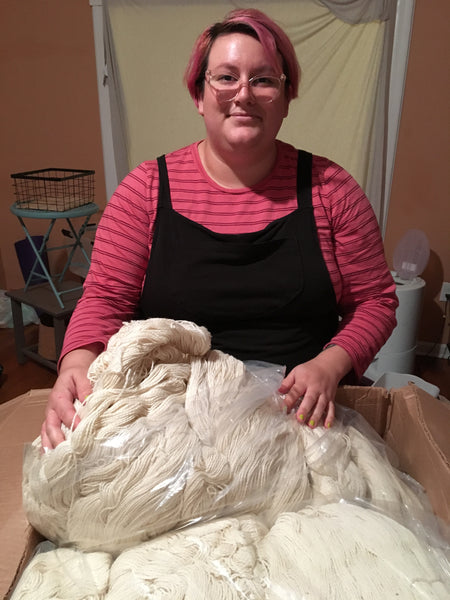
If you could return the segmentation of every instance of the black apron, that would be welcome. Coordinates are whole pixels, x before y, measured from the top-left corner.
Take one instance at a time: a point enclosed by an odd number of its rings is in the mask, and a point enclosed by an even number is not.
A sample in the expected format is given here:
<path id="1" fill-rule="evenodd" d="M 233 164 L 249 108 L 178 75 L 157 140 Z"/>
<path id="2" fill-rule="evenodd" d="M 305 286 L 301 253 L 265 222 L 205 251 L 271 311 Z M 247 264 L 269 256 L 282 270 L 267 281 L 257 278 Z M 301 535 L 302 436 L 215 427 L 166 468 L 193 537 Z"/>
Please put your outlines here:
<path id="1" fill-rule="evenodd" d="M 287 366 L 287 372 L 295 366 L 316 356 L 337 331 L 338 315 L 334 290 L 320 248 L 312 206 L 311 185 L 312 155 L 299 150 L 297 177 L 297 196 L 298 208 L 288 215 L 272 222 L 261 231 L 239 234 L 222 234 L 216 233 L 174 211 L 172 207 L 165 156 L 158 157 L 159 173 L 159 197 L 153 242 L 140 304 L 140 318 L 160 317 L 192 321 L 207 328 L 212 336 L 212 347 L 223 351 L 243 360 L 260 360 Z"/>

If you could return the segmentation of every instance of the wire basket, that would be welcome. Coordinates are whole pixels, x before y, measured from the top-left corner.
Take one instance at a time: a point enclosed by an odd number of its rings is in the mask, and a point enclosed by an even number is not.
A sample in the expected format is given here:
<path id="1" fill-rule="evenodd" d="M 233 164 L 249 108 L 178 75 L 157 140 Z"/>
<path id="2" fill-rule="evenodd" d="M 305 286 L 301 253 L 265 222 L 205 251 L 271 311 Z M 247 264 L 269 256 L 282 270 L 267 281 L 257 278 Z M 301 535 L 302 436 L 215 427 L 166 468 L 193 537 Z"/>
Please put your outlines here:
<path id="1" fill-rule="evenodd" d="M 76 208 L 92 202 L 94 198 L 94 170 L 82 170 L 55 168 L 49 168 L 33 171 L 11 174 L 14 183 L 16 200 L 16 206 L 23 209 L 61 212 Z"/>

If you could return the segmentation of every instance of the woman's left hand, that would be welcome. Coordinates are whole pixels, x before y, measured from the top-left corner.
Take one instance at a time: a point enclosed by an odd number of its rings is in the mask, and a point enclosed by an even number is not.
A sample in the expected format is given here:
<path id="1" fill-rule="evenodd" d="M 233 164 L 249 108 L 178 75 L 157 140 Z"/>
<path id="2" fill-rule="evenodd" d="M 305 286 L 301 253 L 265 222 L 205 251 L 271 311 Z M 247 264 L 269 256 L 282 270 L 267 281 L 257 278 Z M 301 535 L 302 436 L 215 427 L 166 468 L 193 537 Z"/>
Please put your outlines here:
<path id="1" fill-rule="evenodd" d="M 327 428 L 332 426 L 335 414 L 334 403 L 337 387 L 340 381 L 352 368 L 352 363 L 350 357 L 344 349 L 338 346 L 331 346 L 323 351 L 313 359 L 294 368 L 281 383 L 279 392 L 285 395 L 285 404 L 290 412 L 295 406 L 297 421 L 307 424 L 312 428 L 316 427 L 322 420 Z"/>

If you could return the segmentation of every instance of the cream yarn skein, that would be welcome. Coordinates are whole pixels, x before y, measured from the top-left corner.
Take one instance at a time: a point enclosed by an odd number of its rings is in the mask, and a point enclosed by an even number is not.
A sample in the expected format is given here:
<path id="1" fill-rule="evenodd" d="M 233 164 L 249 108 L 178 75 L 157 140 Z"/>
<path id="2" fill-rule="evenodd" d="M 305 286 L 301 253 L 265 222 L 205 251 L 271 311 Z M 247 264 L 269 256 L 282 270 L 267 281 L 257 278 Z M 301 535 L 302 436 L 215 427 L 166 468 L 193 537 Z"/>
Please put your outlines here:
<path id="1" fill-rule="evenodd" d="M 341 502 L 302 510 L 298 513 L 286 513 L 281 515 L 265 537 L 258 545 L 258 558 L 266 565 L 268 579 L 275 589 L 284 590 L 280 598 L 313 598 L 317 600 L 346 600 L 357 598 L 368 600 L 378 600 L 382 598 L 394 598 L 400 600 L 446 600 L 448 596 L 448 579 L 439 564 L 447 562 L 443 553 L 433 554 L 424 542 L 411 531 L 388 516 L 375 510 Z"/>
<path id="2" fill-rule="evenodd" d="M 311 493 L 303 459 L 303 444 L 295 421 L 285 416 L 270 396 L 246 370 L 242 362 L 221 352 L 209 350 L 210 338 L 206 330 L 190 323 L 159 319 L 126 323 L 111 340 L 107 350 L 91 365 L 90 376 L 93 381 L 93 393 L 80 409 L 81 423 L 55 450 L 43 455 L 39 452 L 40 440 L 36 440 L 25 458 L 23 490 L 24 505 L 29 521 L 46 537 L 59 544 L 72 544 L 87 551 L 102 550 L 114 553 L 195 520 L 242 512 L 268 510 L 276 514 L 281 510 L 296 509 Z M 243 441 L 251 451 L 243 450 Z"/>
<path id="3" fill-rule="evenodd" d="M 39 555 L 29 564 L 11 600 L 43 600 L 54 596 L 64 600 L 148 600 L 197 600 L 201 598 L 228 600 L 256 599 L 261 600 L 303 600 L 308 597 L 318 600 L 347 600 L 352 597 L 370 600 L 395 597 L 399 600 L 446 600 L 448 596 L 448 577 L 440 565 L 448 565 L 443 551 L 427 547 L 423 540 L 391 518 L 370 508 L 342 502 L 304 509 L 297 513 L 281 513 L 270 530 L 257 515 L 245 515 L 229 519 L 219 519 L 166 534 L 122 552 L 112 564 L 108 555 L 101 553 L 86 553 L 77 550 L 59 549 Z"/>
<path id="4" fill-rule="evenodd" d="M 28 565 L 14 590 L 11 600 L 47 600 L 51 599 L 68 600 L 104 600 L 109 587 L 109 578 L 112 558 L 109 554 L 100 552 L 92 553 L 85 553 L 69 548 L 58 548 L 35 554 Z"/>

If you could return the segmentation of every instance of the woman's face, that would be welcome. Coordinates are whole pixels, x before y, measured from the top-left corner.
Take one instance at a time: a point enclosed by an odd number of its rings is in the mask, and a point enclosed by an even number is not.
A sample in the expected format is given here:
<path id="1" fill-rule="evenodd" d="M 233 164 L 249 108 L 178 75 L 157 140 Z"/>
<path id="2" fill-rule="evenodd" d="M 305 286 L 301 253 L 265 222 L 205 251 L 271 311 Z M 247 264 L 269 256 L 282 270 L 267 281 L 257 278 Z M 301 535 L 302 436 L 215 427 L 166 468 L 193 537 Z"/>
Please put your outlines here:
<path id="1" fill-rule="evenodd" d="M 228 152 L 250 151 L 254 148 L 260 151 L 272 146 L 283 121 L 289 111 L 283 83 L 278 97 L 270 103 L 258 102 L 247 85 L 243 85 L 234 99 L 230 101 L 220 102 L 211 86 L 205 82 L 203 98 L 199 101 L 198 108 L 199 112 L 204 118 L 208 140 L 216 149 Z M 207 69 L 214 74 L 225 72 L 238 76 L 241 83 L 257 75 L 273 75 L 279 77 L 282 73 L 281 59 L 277 73 L 269 62 L 259 41 L 247 35 L 239 33 L 233 33 L 218 37 L 211 47 Z"/>

